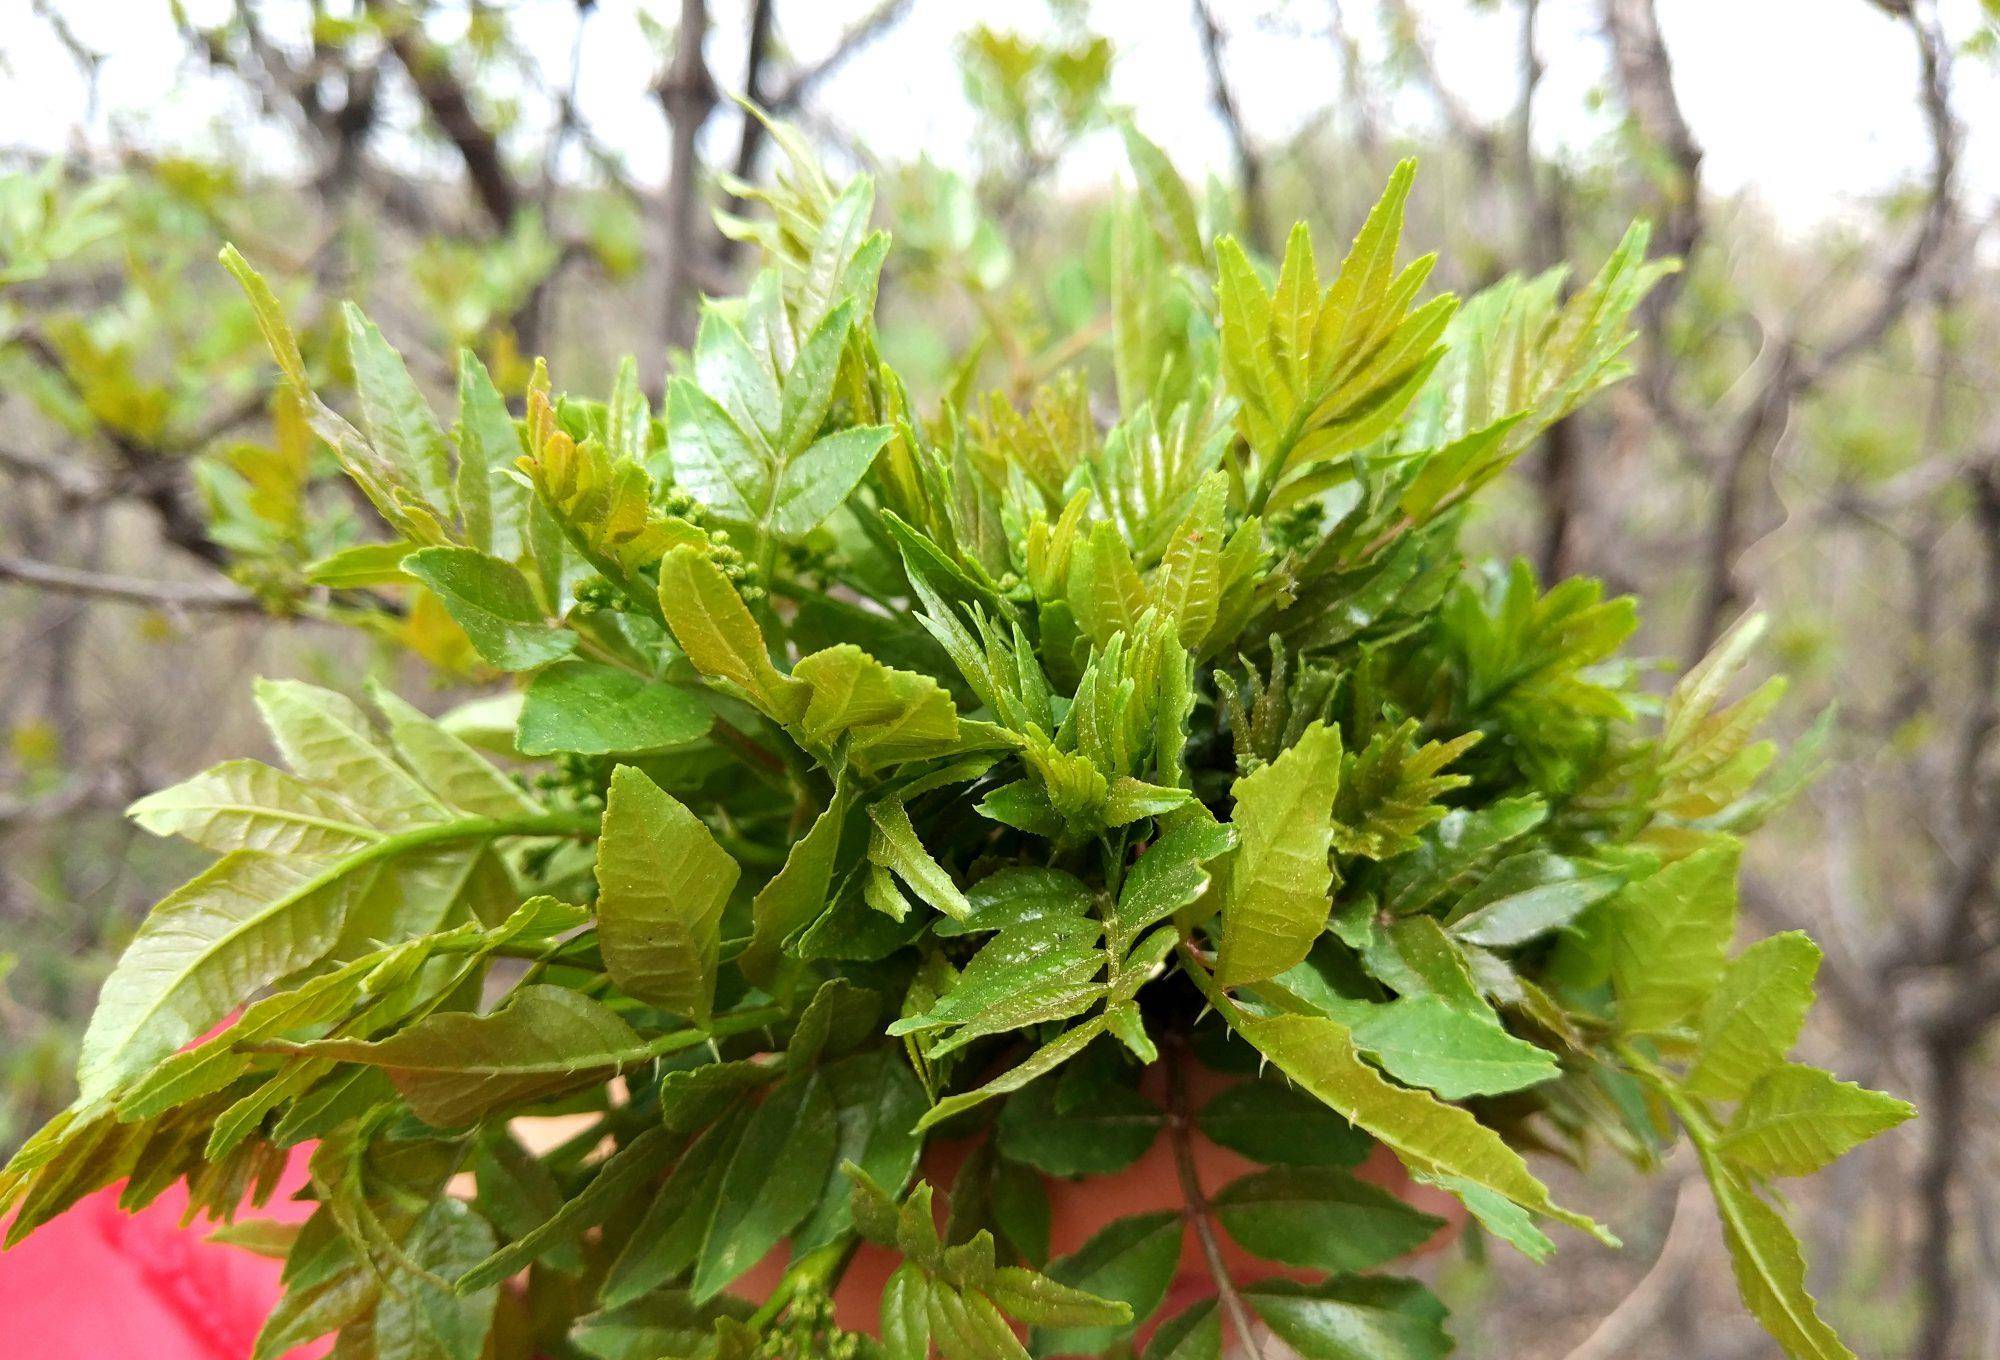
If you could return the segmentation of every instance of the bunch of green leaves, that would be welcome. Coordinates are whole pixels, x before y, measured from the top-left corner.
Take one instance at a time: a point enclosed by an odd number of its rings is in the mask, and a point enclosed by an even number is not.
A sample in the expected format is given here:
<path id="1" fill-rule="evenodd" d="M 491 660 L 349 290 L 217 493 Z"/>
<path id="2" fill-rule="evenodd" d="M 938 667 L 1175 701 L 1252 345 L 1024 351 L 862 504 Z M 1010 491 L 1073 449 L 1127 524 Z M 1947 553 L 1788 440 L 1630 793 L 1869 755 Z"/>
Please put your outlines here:
<path id="1" fill-rule="evenodd" d="M 1427 264 L 1397 265 L 1406 165 L 1326 281 L 1300 228 L 1274 271 L 1231 240 L 1201 241 L 1193 201 L 1158 149 L 1130 133 L 1143 191 L 1119 227 L 1160 274 L 1129 289 L 1107 337 L 1119 403 L 1069 376 L 1019 404 L 951 395 L 924 411 L 881 354 L 871 316 L 888 249 L 866 180 L 837 184 L 779 127 L 790 166 L 730 227 L 766 258 L 743 296 L 711 304 L 656 413 L 628 363 L 603 402 L 558 394 L 538 371 L 516 415 L 466 354 L 448 426 L 367 319 L 349 313 L 353 415 L 322 401 L 271 291 L 230 251 L 292 403 L 381 516 L 383 535 L 345 555 L 350 579 L 440 612 L 484 667 L 517 683 L 439 721 L 378 690 L 372 712 L 328 690 L 266 682 L 258 698 L 288 770 L 235 761 L 139 802 L 134 818 L 222 856 L 155 909 L 108 981 L 82 1060 L 82 1095 L 0 1177 L 18 1238 L 94 1188 L 125 1178 L 128 1205 L 185 1178 L 197 1207 L 226 1217 L 267 1194 L 287 1149 L 312 1140 L 312 1218 L 287 1242 L 286 1291 L 257 1354 L 337 1331 L 337 1355 L 475 1356 L 555 1343 L 594 1357 L 856 1354 L 959 1360 L 1115 1351 L 1209 1358 L 1252 1316 L 1308 1360 L 1441 1356 L 1452 1346 L 1438 1302 L 1390 1268 L 1442 1225 L 1354 1170 L 1378 1148 L 1534 1259 L 1553 1253 L 1550 1225 L 1611 1235 L 1553 1198 L 1524 1155 L 1616 1148 L 1648 1161 L 1678 1126 L 1708 1172 L 1746 1304 L 1794 1357 L 1847 1355 L 1817 1314 L 1774 1189 L 1909 1115 L 1909 1106 L 1792 1061 L 1818 953 L 1791 933 L 1734 955 L 1737 842 L 1802 776 L 1755 735 L 1777 689 L 1728 702 L 1750 630 L 1653 705 L 1623 658 L 1634 603 L 1458 554 L 1461 507 L 1544 426 L 1616 376 L 1629 314 L 1654 276 L 1639 232 L 1566 301 L 1555 278 L 1420 302 Z M 1153 1155 L 1179 1163 L 1187 1204 L 1135 1205 L 1072 1252 L 1050 1256 L 1051 1203 Z M 841 1331 L 827 1307 L 861 1251 L 892 1253 L 876 1336 Z M 1160 1317 L 1191 1232 L 1216 1264 L 1215 1299 Z M 1200 1185 L 1197 1138 L 1258 1164 L 1227 1186 Z M 1228 1279 L 1220 1235 L 1271 1267 Z M 961 1163 L 941 1215 L 933 1144 Z M 523 1138 L 554 1114 L 576 1121 L 564 1140 Z"/>

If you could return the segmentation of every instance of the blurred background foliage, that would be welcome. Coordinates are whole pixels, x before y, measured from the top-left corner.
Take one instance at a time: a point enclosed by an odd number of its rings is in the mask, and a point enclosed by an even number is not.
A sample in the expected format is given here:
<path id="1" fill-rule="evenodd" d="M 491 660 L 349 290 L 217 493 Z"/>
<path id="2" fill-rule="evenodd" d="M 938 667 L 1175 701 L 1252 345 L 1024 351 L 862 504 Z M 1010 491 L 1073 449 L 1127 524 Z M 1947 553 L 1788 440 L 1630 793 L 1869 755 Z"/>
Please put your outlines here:
<path id="1" fill-rule="evenodd" d="M 1326 238 L 1350 233 L 1398 157 L 1422 157 L 1408 236 L 1458 272 L 1437 282 L 1460 291 L 1606 254 L 1638 215 L 1686 268 L 1649 303 L 1633 381 L 1551 432 L 1482 513 L 1475 536 L 1551 572 L 1587 571 L 1643 599 L 1643 642 L 1668 663 L 1697 656 L 1744 611 L 1763 608 L 1793 687 L 1780 726 L 1839 705 L 1828 772 L 1754 851 L 1745 897 L 1761 931 L 1807 924 L 1828 948 L 1817 1047 L 1851 1077 L 1915 1097 L 1924 1114 L 1801 1193 L 1820 1294 L 1865 1354 L 2000 1355 L 2000 1131 L 1990 1036 L 2000 1010 L 2000 452 L 1995 202 L 1967 171 L 1970 106 L 1993 91 L 2000 13 L 1991 0 L 1820 0 L 1870 15 L 1882 69 L 1852 96 L 1922 129 L 1901 181 L 1811 221 L 1709 184 L 1655 0 L 1573 2 L 1557 30 L 1536 0 L 1195 0 L 1148 14 L 1199 59 L 1200 83 L 1115 96 L 1119 54 L 1089 0 L 1027 5 L 1016 27 L 953 6 L 951 44 L 897 41 L 940 1 L 610 0 L 267 0 L 172 5 L 169 101 L 229 91 L 210 127 L 165 141 L 98 109 L 109 65 L 94 4 L 40 0 L 0 44 L 1 80 L 55 59 L 88 95 L 65 149 L 0 150 L 0 1151 L 69 1100 L 74 1043 L 100 980 L 145 906 L 194 866 L 120 817 L 129 800 L 221 757 L 261 749 L 246 677 L 280 673 L 351 689 L 373 673 L 445 705 L 490 683 L 455 624 L 419 589 L 391 613 L 349 605 L 371 582 L 364 525 L 329 457 L 273 388 L 247 305 L 213 260 L 233 240 L 278 287 L 322 393 L 347 392 L 339 298 L 359 299 L 439 393 L 456 346 L 472 346 L 516 399 L 542 355 L 568 390 L 604 390 L 628 352 L 655 393 L 704 293 L 729 293 L 742 263 L 729 224 L 769 160 L 771 133 L 729 99 L 743 95 L 799 124 L 828 160 L 878 175 L 877 220 L 897 238 L 880 305 L 885 350 L 922 397 L 986 391 L 1003 419 L 1058 368 L 1081 365 L 1092 393 L 1112 390 L 1109 317 L 1121 272 L 1195 263 L 1138 258 L 1117 225 L 1141 175 L 1105 168 L 1121 127 L 1201 104 L 1225 153 L 1196 165 L 1200 237 L 1230 229 L 1268 257 L 1294 218 Z M 1467 1253 L 1433 1267 L 1458 1302 L 1463 1353 L 1491 1357 L 1751 1357 L 1771 1352 L 1725 1296 L 1717 1237 L 1682 1168 L 1642 1191 L 1608 1168 L 1576 1169 L 1576 1200 L 1650 1196 L 1646 1225 L 1622 1254 L 1575 1248 L 1556 1272 Z M 953 65 L 967 142 L 948 164 L 881 156 L 821 106 L 831 82 L 870 82 L 910 120 L 943 116 L 910 95 L 909 64 Z M 648 129 L 592 119 L 583 37 L 616 16 L 647 46 L 630 103 Z M 1252 36 L 1314 74 L 1295 133 L 1275 140 L 1245 121 L 1246 95 L 1270 77 L 1240 54 Z M 1489 56 L 1512 94 L 1492 117 L 1441 73 L 1436 42 L 1473 23 L 1507 38 Z M 1543 82 L 1555 66 L 1587 69 L 1580 123 Z M 1812 41 L 1768 58 L 1770 108 Z M 319 626 L 366 615 L 366 635 Z"/>

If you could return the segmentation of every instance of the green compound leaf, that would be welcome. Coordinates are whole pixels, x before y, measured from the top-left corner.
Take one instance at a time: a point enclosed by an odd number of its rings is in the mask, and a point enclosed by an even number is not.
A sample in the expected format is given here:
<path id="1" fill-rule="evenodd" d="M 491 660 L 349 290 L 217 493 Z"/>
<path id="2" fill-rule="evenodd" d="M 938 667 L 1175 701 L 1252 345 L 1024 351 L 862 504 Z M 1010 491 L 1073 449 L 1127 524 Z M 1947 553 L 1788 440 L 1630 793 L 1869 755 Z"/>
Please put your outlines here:
<path id="1" fill-rule="evenodd" d="M 517 990 L 506 1007 L 487 1016 L 454 1013 L 432 1016 L 380 1041 L 324 1040 L 290 1047 L 296 1053 L 383 1068 L 418 1115 L 437 1127 L 454 1128 L 567 1091 L 594 1085 L 659 1054 L 659 1048 L 644 1041 L 609 1009 L 572 990 L 535 984 Z"/>
<path id="2" fill-rule="evenodd" d="M 1529 1211 L 1551 1217 L 1613 1243 L 1616 1239 L 1589 1219 L 1558 1207 L 1518 1153 L 1465 1110 L 1441 1103 L 1427 1093 L 1391 1085 L 1360 1059 L 1350 1031 L 1336 1020 L 1304 1016 L 1252 1016 L 1233 1009 L 1224 1012 L 1230 1026 L 1295 1081 L 1348 1120 L 1391 1148 L 1414 1170 L 1458 1177 L 1494 1191 Z"/>

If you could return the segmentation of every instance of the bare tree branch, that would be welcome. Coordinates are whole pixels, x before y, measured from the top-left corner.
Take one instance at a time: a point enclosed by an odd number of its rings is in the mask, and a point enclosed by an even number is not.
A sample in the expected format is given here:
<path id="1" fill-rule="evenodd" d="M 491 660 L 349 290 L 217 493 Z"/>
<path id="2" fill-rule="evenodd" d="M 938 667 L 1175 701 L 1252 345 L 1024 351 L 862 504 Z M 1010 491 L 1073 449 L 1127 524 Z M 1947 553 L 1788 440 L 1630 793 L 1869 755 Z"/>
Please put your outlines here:
<path id="1" fill-rule="evenodd" d="M 666 239 L 664 292 L 666 340 L 672 347 L 692 344 L 696 321 L 696 283 L 703 270 L 699 238 L 698 136 L 716 101 L 716 88 L 702 52 L 708 24 L 705 0 L 683 0 L 674 57 L 654 89 L 671 130 L 671 151 L 665 210 Z"/>
<path id="2" fill-rule="evenodd" d="M 1438 108 L 1452 137 L 1470 148 L 1482 173 L 1491 167 L 1497 142 L 1494 133 L 1459 96 L 1453 85 L 1443 77 L 1437 65 L 1427 33 L 1420 17 L 1409 0 L 1383 0 L 1382 10 L 1396 37 L 1399 49 L 1411 62 L 1414 75 Z"/>
<path id="3" fill-rule="evenodd" d="M 416 17 L 390 0 L 369 0 L 370 8 L 383 21 L 388 47 L 413 83 L 429 116 L 458 152 L 475 195 L 496 231 L 509 230 L 524 198 L 507 165 L 494 133 L 478 117 L 465 86 L 452 71 L 448 56 L 425 40 Z"/>
<path id="4" fill-rule="evenodd" d="M 1800 366 L 1799 383 L 1809 387 L 1852 357 L 1877 345 L 1916 299 L 1929 268 L 1947 238 L 1956 209 L 1957 176 L 1963 135 L 1951 107 L 1951 47 L 1939 24 L 1934 4 L 1909 0 L 1904 7 L 1891 11 L 1901 18 L 1914 39 L 1919 68 L 1918 103 L 1923 112 L 1932 152 L 1919 224 L 1905 248 L 1883 277 L 1876 302 L 1843 333 L 1821 346 Z"/>
<path id="5" fill-rule="evenodd" d="M 1363 155 L 1371 159 L 1378 153 L 1382 139 L 1379 115 L 1372 92 L 1364 79 L 1365 61 L 1361 48 L 1348 25 L 1342 0 L 1328 0 L 1328 32 L 1340 56 L 1343 106 L 1353 118 L 1356 143 Z"/>
<path id="6" fill-rule="evenodd" d="M 1736 574 L 1754 480 L 1790 424 L 1796 403 L 1844 362 L 1877 343 L 1907 310 L 1944 240 L 1955 210 L 1959 132 L 1951 109 L 1949 54 L 1928 0 L 1909 0 L 1892 8 L 1914 38 L 1919 64 L 1919 94 L 1931 140 L 1931 161 L 1920 228 L 1884 277 L 1875 301 L 1843 334 L 1812 352 L 1793 326 L 1772 340 L 1742 410 L 1720 434 L 1677 395 L 1663 331 L 1664 310 L 1676 295 L 1671 281 L 1649 299 L 1643 314 L 1648 334 L 1644 390 L 1655 411 L 1690 451 L 1714 467 L 1714 482 L 1701 551 L 1701 579 L 1685 657 L 1691 663 L 1707 652 L 1742 601 Z M 1662 246 L 1685 257 L 1701 237 L 1700 153 L 1675 93 L 1671 65 L 1653 0 L 1603 0 L 1603 17 L 1624 101 L 1637 127 L 1662 151 L 1677 173 L 1663 210 Z"/>
<path id="7" fill-rule="evenodd" d="M 898 24 L 913 7 L 914 0 L 883 0 L 843 34 L 826 54 L 816 61 L 791 73 L 785 80 L 769 91 L 763 106 L 773 113 L 786 113 L 800 106 L 815 88 L 834 74 L 859 52 Z"/>
<path id="8" fill-rule="evenodd" d="M 68 568 L 14 555 L 0 555 L 0 581 L 113 601 L 164 609 L 240 613 L 261 613 L 262 606 L 255 596 L 236 587 L 215 583 L 188 583 L 160 581 Z"/>
<path id="9" fill-rule="evenodd" d="M 1211 102 L 1229 138 L 1236 167 L 1240 195 L 1243 200 L 1246 231 L 1255 246 L 1268 255 L 1274 247 L 1265 195 L 1263 162 L 1246 129 L 1223 59 L 1224 39 L 1208 0 L 1192 0 L 1195 24 L 1209 81 Z"/>

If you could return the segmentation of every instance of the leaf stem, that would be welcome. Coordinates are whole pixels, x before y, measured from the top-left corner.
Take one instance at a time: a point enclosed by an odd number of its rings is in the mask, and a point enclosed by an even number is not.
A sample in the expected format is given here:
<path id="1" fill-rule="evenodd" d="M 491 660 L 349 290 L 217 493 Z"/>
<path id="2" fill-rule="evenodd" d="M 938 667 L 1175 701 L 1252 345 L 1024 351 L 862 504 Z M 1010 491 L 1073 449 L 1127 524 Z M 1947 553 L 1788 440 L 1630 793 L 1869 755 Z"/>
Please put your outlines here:
<path id="1" fill-rule="evenodd" d="M 1239 1338 L 1253 1360 L 1262 1360 L 1262 1352 L 1249 1311 L 1229 1274 L 1211 1220 L 1211 1208 L 1202 1187 L 1192 1149 L 1185 1069 L 1188 1060 L 1185 1039 L 1178 1034 L 1168 1037 L 1169 1054 L 1166 1069 L 1168 1104 L 1167 1123 L 1185 1206 L 1185 1215 L 1195 1232 L 1223 1308 Z"/>

